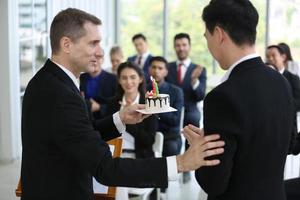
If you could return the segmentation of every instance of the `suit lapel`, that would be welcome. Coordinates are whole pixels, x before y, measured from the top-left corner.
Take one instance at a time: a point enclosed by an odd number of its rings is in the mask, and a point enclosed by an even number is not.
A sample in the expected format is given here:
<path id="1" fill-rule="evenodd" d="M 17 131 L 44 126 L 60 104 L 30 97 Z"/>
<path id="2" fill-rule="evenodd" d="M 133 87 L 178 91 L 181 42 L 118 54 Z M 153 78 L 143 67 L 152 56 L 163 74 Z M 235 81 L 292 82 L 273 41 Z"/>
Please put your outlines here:
<path id="1" fill-rule="evenodd" d="M 188 67 L 183 80 L 182 82 L 183 86 L 189 86 L 191 81 L 191 75 L 194 68 L 194 65 L 191 63 Z"/>
<path id="2" fill-rule="evenodd" d="M 177 67 L 176 62 L 172 62 L 174 63 L 170 63 L 168 70 L 169 68 L 169 78 L 171 82 L 172 83 L 178 85 L 176 86 L 180 86 L 177 79 Z"/>

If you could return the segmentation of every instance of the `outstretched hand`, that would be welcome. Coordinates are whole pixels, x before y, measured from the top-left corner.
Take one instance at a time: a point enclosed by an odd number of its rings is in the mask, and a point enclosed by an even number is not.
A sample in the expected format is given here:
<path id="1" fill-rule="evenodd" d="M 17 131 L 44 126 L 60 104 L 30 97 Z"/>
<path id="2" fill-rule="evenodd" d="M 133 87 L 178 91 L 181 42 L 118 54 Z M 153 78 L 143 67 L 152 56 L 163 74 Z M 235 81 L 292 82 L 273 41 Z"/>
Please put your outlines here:
<path id="1" fill-rule="evenodd" d="M 216 134 L 204 136 L 203 130 L 194 126 L 191 125 L 184 127 L 183 132 L 190 144 L 190 146 L 186 152 L 183 155 L 177 156 L 177 164 L 179 172 L 184 172 L 188 171 L 195 170 L 203 166 L 212 166 L 216 165 L 220 163 L 220 161 L 216 159 L 212 160 L 205 160 L 205 158 L 223 153 L 224 151 L 223 146 L 225 145 L 224 141 L 220 141 L 220 135 Z"/>
<path id="2" fill-rule="evenodd" d="M 141 122 L 150 115 L 146 115 L 138 112 L 137 110 L 141 109 L 145 109 L 145 105 L 139 104 L 133 104 L 135 105 L 125 106 L 122 110 L 121 109 L 119 113 L 121 121 L 125 124 L 136 124 Z"/>

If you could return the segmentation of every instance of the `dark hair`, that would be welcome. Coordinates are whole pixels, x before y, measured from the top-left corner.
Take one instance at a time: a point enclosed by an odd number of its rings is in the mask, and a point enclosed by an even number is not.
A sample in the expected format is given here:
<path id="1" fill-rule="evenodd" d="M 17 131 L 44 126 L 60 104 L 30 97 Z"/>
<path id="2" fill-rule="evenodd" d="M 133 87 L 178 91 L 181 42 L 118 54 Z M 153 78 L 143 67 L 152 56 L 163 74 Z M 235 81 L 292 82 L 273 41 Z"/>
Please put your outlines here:
<path id="1" fill-rule="evenodd" d="M 282 48 L 280 46 L 276 45 L 271 45 L 267 47 L 267 49 L 276 48 L 281 55 L 285 53 L 284 52 Z"/>
<path id="2" fill-rule="evenodd" d="M 145 96 L 146 86 L 144 74 L 142 69 L 137 65 L 131 62 L 127 61 L 122 63 L 121 63 L 118 68 L 117 72 L 117 76 L 118 80 L 120 79 L 120 75 L 123 70 L 127 68 L 132 69 L 138 73 L 139 77 L 143 79 L 141 83 L 139 85 L 138 90 L 142 98 L 143 97 Z M 119 83 L 119 81 L 117 85 L 116 95 L 118 99 L 120 99 L 122 98 L 124 94 L 124 90 L 123 89 Z"/>
<path id="3" fill-rule="evenodd" d="M 179 33 L 175 35 L 174 40 L 174 45 L 176 40 L 185 38 L 188 39 L 189 44 L 191 44 L 191 40 L 189 34 L 185 33 Z"/>
<path id="4" fill-rule="evenodd" d="M 293 61 L 293 59 L 291 53 L 290 47 L 285 43 L 281 42 L 283 43 L 279 43 L 278 46 L 283 50 L 285 55 L 286 55 L 286 61 L 284 62 L 289 61 Z"/>
<path id="5" fill-rule="evenodd" d="M 60 47 L 60 39 L 65 36 L 70 38 L 71 40 L 75 42 L 86 34 L 86 32 L 83 26 L 86 22 L 90 22 L 96 25 L 101 25 L 101 20 L 96 17 L 81 10 L 73 8 L 68 8 L 68 9 L 60 11 L 54 18 L 51 24 L 50 31 L 50 38 L 52 53 L 56 53 L 59 51 Z"/>
<path id="6" fill-rule="evenodd" d="M 144 39 L 142 40 L 147 41 L 147 38 L 145 37 L 146 36 L 141 33 L 137 33 L 139 34 L 135 34 L 132 38 L 132 42 L 133 42 L 137 39 Z"/>
<path id="7" fill-rule="evenodd" d="M 164 63 L 166 68 L 167 68 L 168 61 L 167 63 L 167 61 L 164 57 L 160 56 L 155 56 L 150 59 L 150 64 L 151 66 L 153 62 L 156 61 L 163 62 Z"/>
<path id="8" fill-rule="evenodd" d="M 206 27 L 212 35 L 215 27 L 218 26 L 225 30 L 236 45 L 240 46 L 244 44 L 248 44 L 253 45 L 256 39 L 256 27 L 258 23 L 259 16 L 256 9 L 249 0 L 211 0 L 209 4 L 204 9 L 202 14 L 202 18 L 205 23 Z"/>

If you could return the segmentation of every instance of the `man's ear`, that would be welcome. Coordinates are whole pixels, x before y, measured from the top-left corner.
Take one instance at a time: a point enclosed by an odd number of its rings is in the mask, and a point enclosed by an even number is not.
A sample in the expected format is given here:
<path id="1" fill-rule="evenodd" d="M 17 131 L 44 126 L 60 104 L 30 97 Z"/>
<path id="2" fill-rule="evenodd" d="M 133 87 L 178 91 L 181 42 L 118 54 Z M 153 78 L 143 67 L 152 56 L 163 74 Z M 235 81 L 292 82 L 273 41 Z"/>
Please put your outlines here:
<path id="1" fill-rule="evenodd" d="M 226 32 L 225 33 L 224 29 L 219 26 L 216 26 L 214 30 L 214 33 L 212 34 L 217 34 L 218 41 L 219 43 L 223 43 L 226 39 L 228 36 Z"/>
<path id="2" fill-rule="evenodd" d="M 70 49 L 72 45 L 72 43 L 71 39 L 65 36 L 61 38 L 60 41 L 60 46 L 63 52 L 67 53 L 68 54 L 70 53 Z"/>

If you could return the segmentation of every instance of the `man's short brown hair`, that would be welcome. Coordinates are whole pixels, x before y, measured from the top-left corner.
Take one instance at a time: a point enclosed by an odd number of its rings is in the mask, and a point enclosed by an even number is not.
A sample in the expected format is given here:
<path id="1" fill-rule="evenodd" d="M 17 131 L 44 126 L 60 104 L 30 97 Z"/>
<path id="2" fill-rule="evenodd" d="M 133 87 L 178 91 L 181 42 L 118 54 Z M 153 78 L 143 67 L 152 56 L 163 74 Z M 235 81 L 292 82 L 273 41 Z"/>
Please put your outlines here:
<path id="1" fill-rule="evenodd" d="M 50 29 L 50 38 L 52 53 L 54 54 L 58 52 L 60 48 L 60 39 L 65 36 L 69 38 L 73 41 L 75 42 L 86 34 L 86 32 L 84 28 L 83 27 L 86 22 L 90 22 L 96 25 L 101 25 L 101 20 L 96 17 L 95 16 L 78 9 L 73 8 L 69 8 L 65 10 L 63 10 L 56 15 L 53 20 Z"/>

